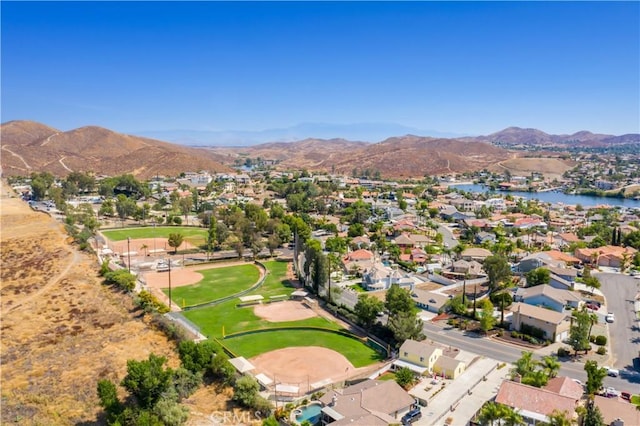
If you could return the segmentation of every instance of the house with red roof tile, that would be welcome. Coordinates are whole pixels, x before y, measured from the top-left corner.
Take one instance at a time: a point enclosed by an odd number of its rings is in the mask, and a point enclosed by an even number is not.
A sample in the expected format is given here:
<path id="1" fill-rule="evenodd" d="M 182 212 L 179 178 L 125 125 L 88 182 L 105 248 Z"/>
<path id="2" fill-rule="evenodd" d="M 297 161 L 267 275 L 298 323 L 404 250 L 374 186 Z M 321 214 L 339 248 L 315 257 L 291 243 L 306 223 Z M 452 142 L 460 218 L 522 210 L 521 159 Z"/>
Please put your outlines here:
<path id="1" fill-rule="evenodd" d="M 555 410 L 567 412 L 570 418 L 576 418 L 576 409 L 578 406 L 580 398 L 576 398 L 572 396 L 563 395 L 554 390 L 543 388 L 539 388 L 512 381 L 504 381 L 500 387 L 495 399 L 495 402 L 511 407 L 521 415 L 526 424 L 534 424 L 542 422 L 549 422 L 549 415 Z"/>

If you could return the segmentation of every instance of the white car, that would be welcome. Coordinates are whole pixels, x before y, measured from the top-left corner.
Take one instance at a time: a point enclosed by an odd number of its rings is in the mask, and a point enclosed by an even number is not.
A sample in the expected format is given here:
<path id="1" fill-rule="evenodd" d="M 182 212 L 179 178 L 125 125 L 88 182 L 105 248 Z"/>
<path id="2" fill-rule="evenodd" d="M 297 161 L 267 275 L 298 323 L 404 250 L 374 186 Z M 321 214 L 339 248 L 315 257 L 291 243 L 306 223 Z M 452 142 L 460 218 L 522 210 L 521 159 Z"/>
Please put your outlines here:
<path id="1" fill-rule="evenodd" d="M 615 389 L 611 387 L 607 387 L 604 391 L 604 396 L 607 397 L 611 398 L 612 397 L 616 397 L 620 396 L 620 392 Z"/>
<path id="2" fill-rule="evenodd" d="M 605 320 L 605 321 L 609 323 L 613 323 L 615 320 L 615 318 L 614 313 L 610 312 L 606 315 Z"/>
<path id="3" fill-rule="evenodd" d="M 607 370 L 607 375 L 613 377 L 618 377 L 619 375 L 619 370 L 607 366 L 603 367 Z"/>

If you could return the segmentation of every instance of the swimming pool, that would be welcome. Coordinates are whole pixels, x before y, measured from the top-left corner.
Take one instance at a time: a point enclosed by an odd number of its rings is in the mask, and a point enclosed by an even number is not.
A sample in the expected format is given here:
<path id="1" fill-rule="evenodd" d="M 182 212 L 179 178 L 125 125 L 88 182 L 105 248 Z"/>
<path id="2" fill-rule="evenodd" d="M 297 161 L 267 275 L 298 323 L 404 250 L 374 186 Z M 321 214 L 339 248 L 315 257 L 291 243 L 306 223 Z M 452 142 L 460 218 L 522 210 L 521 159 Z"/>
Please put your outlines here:
<path id="1" fill-rule="evenodd" d="M 312 403 L 302 407 L 300 407 L 295 410 L 295 418 L 296 422 L 301 423 L 305 421 L 309 421 L 313 426 L 319 423 L 321 415 L 321 408 L 322 408 L 320 403 Z"/>

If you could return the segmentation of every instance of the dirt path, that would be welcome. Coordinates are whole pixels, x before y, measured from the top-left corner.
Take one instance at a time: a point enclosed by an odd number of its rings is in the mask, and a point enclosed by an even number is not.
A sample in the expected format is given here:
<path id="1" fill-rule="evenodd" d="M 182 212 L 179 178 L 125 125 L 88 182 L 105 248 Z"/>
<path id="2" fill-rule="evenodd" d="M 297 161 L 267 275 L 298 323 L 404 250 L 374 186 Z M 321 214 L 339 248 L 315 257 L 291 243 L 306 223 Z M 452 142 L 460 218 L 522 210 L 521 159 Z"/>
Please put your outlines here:
<path id="1" fill-rule="evenodd" d="M 32 168 L 25 160 L 22 156 L 12 151 L 5 145 L 3 145 L 2 148 L 2 150 L 4 150 L 21 160 L 23 164 L 24 164 L 26 168 L 25 170 L 30 171 L 32 170 Z"/>
<path id="2" fill-rule="evenodd" d="M 3 314 L 6 315 L 23 308 L 35 299 L 40 297 L 47 292 L 54 286 L 58 284 L 63 278 L 65 278 L 71 269 L 79 264 L 81 257 L 77 251 L 69 249 L 66 244 L 66 238 L 62 237 L 62 245 L 72 257 L 64 269 L 54 277 L 49 280 L 47 284 L 32 294 L 26 297 L 17 305 L 11 307 Z"/>
<path id="3" fill-rule="evenodd" d="M 66 157 L 65 155 L 58 160 L 59 162 L 67 171 L 72 172 L 74 171 L 68 167 L 63 161 Z"/>

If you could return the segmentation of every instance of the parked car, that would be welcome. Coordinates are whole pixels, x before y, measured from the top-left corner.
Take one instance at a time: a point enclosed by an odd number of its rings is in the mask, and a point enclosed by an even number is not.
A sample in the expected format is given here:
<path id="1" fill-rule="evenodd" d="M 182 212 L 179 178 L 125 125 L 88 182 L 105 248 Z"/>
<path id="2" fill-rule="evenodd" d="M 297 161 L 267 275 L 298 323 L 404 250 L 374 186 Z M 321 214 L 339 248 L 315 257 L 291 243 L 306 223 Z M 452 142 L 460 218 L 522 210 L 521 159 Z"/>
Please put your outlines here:
<path id="1" fill-rule="evenodd" d="M 623 391 L 620 395 L 622 399 L 627 400 L 625 401 L 630 401 L 631 397 L 631 393 L 630 392 Z"/>
<path id="2" fill-rule="evenodd" d="M 609 367 L 604 367 L 607 371 L 607 375 L 613 377 L 618 377 L 619 375 L 619 371 L 620 370 Z"/>
<path id="3" fill-rule="evenodd" d="M 606 322 L 610 323 L 614 323 L 615 319 L 614 313 L 610 312 L 605 317 Z"/>
<path id="4" fill-rule="evenodd" d="M 620 396 L 620 392 L 615 389 L 611 387 L 606 387 L 603 393 L 605 397 L 610 398 L 612 398 Z"/>
<path id="5" fill-rule="evenodd" d="M 594 303 L 587 303 L 586 306 L 588 309 L 596 311 L 600 309 L 600 306 L 599 306 Z"/>
<path id="6" fill-rule="evenodd" d="M 403 416 L 401 420 L 402 424 L 405 425 L 411 424 L 421 418 L 422 414 L 421 413 L 421 409 L 419 408 L 415 408 L 410 411 Z"/>

